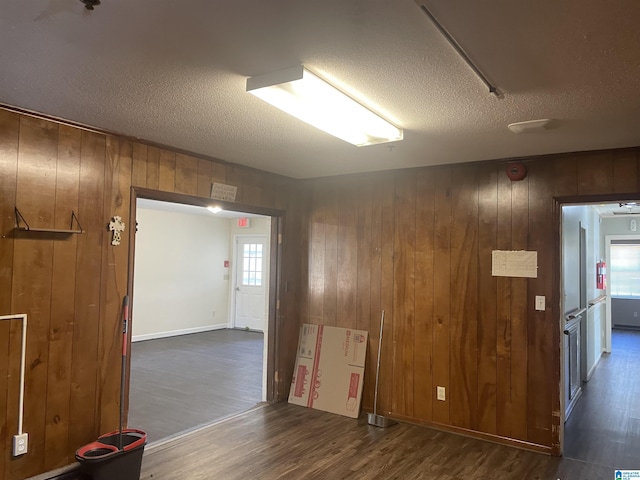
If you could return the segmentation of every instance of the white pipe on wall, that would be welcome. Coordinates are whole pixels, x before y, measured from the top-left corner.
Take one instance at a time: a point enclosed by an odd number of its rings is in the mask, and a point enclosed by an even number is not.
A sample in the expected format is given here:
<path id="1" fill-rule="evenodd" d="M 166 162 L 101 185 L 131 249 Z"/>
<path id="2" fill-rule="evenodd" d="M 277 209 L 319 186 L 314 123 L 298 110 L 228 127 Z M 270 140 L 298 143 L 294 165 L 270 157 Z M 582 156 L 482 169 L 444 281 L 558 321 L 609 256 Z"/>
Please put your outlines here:
<path id="1" fill-rule="evenodd" d="M 27 318 L 27 314 L 15 314 L 11 315 L 0 316 L 0 321 L 5 320 L 22 320 L 22 329 L 21 352 L 19 397 L 18 416 L 18 435 L 23 435 L 23 423 L 24 401 L 25 375 L 26 349 Z"/>

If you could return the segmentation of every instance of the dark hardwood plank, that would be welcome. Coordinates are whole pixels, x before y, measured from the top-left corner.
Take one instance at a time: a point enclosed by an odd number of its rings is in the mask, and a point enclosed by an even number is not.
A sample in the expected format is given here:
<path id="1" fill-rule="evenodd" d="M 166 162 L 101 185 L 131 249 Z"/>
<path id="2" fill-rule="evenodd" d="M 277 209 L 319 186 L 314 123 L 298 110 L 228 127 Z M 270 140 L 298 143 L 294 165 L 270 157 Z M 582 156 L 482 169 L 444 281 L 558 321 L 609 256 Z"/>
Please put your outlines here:
<path id="1" fill-rule="evenodd" d="M 131 349 L 131 377 L 129 426 L 145 430 L 150 443 L 249 409 L 262 400 L 262 371 L 263 337 L 261 333 L 232 330 L 219 330 L 195 334 L 133 343 Z M 204 364 L 207 368 L 193 368 Z"/>
<path id="2" fill-rule="evenodd" d="M 638 469 L 638 451 L 640 451 L 640 408 L 637 400 L 640 393 L 640 383 L 637 379 L 637 372 L 640 367 L 640 331 L 612 330 L 612 353 L 603 355 L 590 381 L 584 384 L 582 397 L 578 401 L 565 425 L 564 455 L 569 458 L 602 464 L 612 469 Z"/>
<path id="3" fill-rule="evenodd" d="M 364 417 L 356 420 L 282 403 L 259 408 L 193 433 L 186 437 L 147 449 L 143 458 L 141 480 L 169 480 L 188 478 L 194 480 L 217 478 L 228 480 L 258 478 L 266 480 L 290 478 L 311 478 L 319 480 L 354 479 L 389 479 L 485 480 L 490 477 L 505 480 L 531 480 L 572 479 L 609 480 L 614 472 L 605 466 L 568 459 L 561 459 L 412 425 L 401 424 L 385 429 L 369 426 Z"/>

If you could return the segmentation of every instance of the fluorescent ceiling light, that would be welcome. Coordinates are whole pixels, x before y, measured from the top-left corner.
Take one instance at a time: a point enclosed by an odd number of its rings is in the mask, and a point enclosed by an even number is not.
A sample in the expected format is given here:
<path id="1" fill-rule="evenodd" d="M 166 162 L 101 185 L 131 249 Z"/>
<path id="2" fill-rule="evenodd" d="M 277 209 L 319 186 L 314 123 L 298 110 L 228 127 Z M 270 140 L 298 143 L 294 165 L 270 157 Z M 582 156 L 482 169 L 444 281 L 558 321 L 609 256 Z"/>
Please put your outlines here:
<path id="1" fill-rule="evenodd" d="M 403 140 L 403 130 L 396 127 L 301 66 L 296 67 L 247 79 L 246 90 L 266 102 L 295 117 L 321 130 L 357 146 L 362 146 Z"/>
<path id="2" fill-rule="evenodd" d="M 211 206 L 207 207 L 207 210 L 215 214 L 221 212 L 223 209 L 221 207 L 217 206 Z"/>

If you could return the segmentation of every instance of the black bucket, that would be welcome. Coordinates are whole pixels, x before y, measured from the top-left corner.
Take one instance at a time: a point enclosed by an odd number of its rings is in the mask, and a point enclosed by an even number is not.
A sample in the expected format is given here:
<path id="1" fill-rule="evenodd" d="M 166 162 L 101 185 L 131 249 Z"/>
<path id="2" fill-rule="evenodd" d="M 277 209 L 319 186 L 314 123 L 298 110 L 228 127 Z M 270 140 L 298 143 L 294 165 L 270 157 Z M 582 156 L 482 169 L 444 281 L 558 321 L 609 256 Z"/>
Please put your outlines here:
<path id="1" fill-rule="evenodd" d="M 132 429 L 123 429 L 122 434 L 122 448 L 119 449 L 120 433 L 116 431 L 100 436 L 96 442 L 92 442 L 77 450 L 76 457 L 81 466 L 82 472 L 87 474 L 94 480 L 139 480 L 143 453 L 146 442 L 146 433 L 140 430 Z"/>

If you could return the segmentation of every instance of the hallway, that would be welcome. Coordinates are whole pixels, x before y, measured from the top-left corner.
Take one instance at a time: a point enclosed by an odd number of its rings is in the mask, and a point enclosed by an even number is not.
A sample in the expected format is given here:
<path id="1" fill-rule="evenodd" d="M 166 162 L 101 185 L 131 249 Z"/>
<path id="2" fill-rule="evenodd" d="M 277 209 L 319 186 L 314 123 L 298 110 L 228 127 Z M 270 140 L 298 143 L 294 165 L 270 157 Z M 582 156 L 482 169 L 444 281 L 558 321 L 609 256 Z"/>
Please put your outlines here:
<path id="1" fill-rule="evenodd" d="M 565 425 L 564 457 L 576 459 L 609 466 L 618 469 L 632 469 L 636 470 L 640 468 L 640 331 L 612 330 L 612 353 L 603 355 L 590 381 L 583 385 L 583 394 Z"/>

